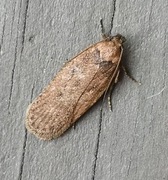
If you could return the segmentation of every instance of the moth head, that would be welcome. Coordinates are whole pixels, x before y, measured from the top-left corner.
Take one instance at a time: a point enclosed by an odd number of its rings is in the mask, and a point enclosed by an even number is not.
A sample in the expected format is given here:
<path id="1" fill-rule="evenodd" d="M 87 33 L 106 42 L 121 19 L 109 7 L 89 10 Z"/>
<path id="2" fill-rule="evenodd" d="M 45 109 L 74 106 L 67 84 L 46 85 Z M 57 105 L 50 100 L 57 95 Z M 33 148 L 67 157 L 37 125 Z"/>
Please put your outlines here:
<path id="1" fill-rule="evenodd" d="M 122 44 L 126 41 L 126 38 L 120 34 L 116 34 L 118 35 L 112 37 L 112 39 L 116 39 L 118 41 Z"/>

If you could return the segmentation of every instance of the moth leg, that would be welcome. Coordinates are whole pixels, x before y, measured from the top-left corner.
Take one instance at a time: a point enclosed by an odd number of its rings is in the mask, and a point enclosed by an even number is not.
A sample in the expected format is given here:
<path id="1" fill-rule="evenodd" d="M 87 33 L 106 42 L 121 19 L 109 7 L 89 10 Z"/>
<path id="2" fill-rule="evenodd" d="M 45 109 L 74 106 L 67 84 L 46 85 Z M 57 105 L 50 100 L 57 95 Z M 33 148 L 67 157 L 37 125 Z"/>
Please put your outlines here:
<path id="1" fill-rule="evenodd" d="M 118 78 L 120 73 L 120 69 L 119 69 L 116 75 L 114 82 L 117 83 L 118 82 Z"/>
<path id="2" fill-rule="evenodd" d="M 102 38 L 105 40 L 110 40 L 111 38 L 111 36 L 110 35 L 105 33 L 105 31 L 103 23 L 103 19 L 101 19 L 100 22 L 101 28 Z"/>
<path id="3" fill-rule="evenodd" d="M 115 83 L 114 83 L 110 86 L 108 98 L 108 102 L 109 110 L 112 111 L 113 111 L 112 106 L 112 93 L 114 89 L 115 85 Z"/>
<path id="4" fill-rule="evenodd" d="M 112 83 L 109 89 L 108 100 L 108 105 L 111 112 L 112 110 L 112 94 L 114 87 L 114 85 L 118 82 L 118 78 L 120 73 L 120 70 L 118 70 L 113 84 Z"/>
<path id="5" fill-rule="evenodd" d="M 72 126 L 72 127 L 75 131 L 76 127 L 76 123 L 75 122 Z"/>
<path id="6" fill-rule="evenodd" d="M 104 93 L 102 102 L 101 109 L 100 110 L 102 114 L 103 107 L 107 93 L 108 92 L 109 92 L 108 96 L 107 99 L 108 97 L 108 102 L 109 110 L 112 111 L 112 92 L 114 88 L 115 83 L 113 81 L 110 85 L 110 87 L 106 89 L 106 91 Z"/>
<path id="7" fill-rule="evenodd" d="M 132 77 L 126 68 L 122 65 L 122 68 L 126 76 L 130 78 L 130 79 L 136 83 L 138 83 L 140 86 L 141 84 L 142 83 L 138 81 Z"/>
<path id="8" fill-rule="evenodd" d="M 103 109 L 103 107 L 105 100 L 108 89 L 109 88 L 107 88 L 103 95 L 103 98 L 100 111 L 102 115 Z"/>

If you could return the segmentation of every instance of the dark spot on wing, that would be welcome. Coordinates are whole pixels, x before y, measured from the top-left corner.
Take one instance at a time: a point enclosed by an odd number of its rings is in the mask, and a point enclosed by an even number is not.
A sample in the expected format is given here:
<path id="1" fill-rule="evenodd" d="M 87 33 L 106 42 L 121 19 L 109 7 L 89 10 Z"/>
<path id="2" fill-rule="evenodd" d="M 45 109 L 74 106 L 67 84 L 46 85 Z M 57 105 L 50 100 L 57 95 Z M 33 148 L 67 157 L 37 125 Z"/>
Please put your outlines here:
<path id="1" fill-rule="evenodd" d="M 108 70 L 109 69 L 113 66 L 113 63 L 110 61 L 103 61 L 99 63 L 99 67 L 102 69 Z"/>

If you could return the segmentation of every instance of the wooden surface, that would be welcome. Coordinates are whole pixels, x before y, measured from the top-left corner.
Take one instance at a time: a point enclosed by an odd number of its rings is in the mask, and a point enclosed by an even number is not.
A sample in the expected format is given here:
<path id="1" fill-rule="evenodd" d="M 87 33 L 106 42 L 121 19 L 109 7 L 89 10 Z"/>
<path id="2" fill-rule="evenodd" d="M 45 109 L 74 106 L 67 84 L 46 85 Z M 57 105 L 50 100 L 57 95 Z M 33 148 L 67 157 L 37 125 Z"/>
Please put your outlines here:
<path id="1" fill-rule="evenodd" d="M 95 0 L 89 1 L 61 0 L 0 0 L 0 7 L 0 124 L 0 179 L 5 180 L 116 180 L 168 180 L 168 90 L 167 86 L 168 76 L 168 19 L 168 1 L 162 0 L 158 1 L 118 0 Z M 26 109 L 29 104 L 49 82 L 67 59 L 71 58 L 89 45 L 101 39 L 99 20 L 103 18 L 106 31 L 114 35 L 119 32 L 125 36 L 127 41 L 124 45 L 124 55 L 123 60 L 133 76 L 143 84 L 140 86 L 133 82 L 126 76 L 121 78 L 113 93 L 113 112 L 109 112 L 107 100 L 104 105 L 102 120 L 100 116 L 101 100 L 86 113 L 76 124 L 75 129 L 71 128 L 61 137 L 52 141 L 42 141 L 26 131 L 24 124 Z"/>

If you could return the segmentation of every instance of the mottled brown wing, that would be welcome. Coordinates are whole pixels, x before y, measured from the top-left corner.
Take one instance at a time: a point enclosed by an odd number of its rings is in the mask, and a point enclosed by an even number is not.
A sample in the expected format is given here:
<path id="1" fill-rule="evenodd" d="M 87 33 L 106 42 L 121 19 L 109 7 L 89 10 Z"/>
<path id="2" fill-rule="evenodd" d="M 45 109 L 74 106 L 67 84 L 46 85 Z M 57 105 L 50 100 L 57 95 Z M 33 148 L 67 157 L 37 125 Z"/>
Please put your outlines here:
<path id="1" fill-rule="evenodd" d="M 100 98 L 107 89 L 110 82 L 111 82 L 113 74 L 116 68 L 116 66 L 114 63 L 113 65 L 111 61 L 106 62 L 100 63 L 100 67 L 99 68 L 95 74 L 92 80 L 88 83 L 86 88 L 81 95 L 78 100 L 75 107 L 74 112 L 73 122 L 74 122 L 84 113 Z"/>
<path id="2" fill-rule="evenodd" d="M 27 129 L 39 137 L 39 138 L 48 140 L 59 136 L 74 122 L 91 106 L 92 106 L 103 93 L 106 90 L 107 86 L 111 79 L 112 75 L 118 66 L 117 67 L 117 63 L 113 64 L 111 60 L 107 58 L 106 52 L 101 52 L 101 46 L 108 46 L 104 49 L 110 50 L 113 56 L 117 50 L 113 49 L 114 45 L 112 42 L 107 43 L 102 41 L 87 49 L 74 58 L 65 65 L 52 81 L 32 103 L 29 107 L 27 111 L 26 124 Z"/>

